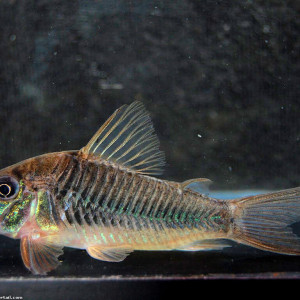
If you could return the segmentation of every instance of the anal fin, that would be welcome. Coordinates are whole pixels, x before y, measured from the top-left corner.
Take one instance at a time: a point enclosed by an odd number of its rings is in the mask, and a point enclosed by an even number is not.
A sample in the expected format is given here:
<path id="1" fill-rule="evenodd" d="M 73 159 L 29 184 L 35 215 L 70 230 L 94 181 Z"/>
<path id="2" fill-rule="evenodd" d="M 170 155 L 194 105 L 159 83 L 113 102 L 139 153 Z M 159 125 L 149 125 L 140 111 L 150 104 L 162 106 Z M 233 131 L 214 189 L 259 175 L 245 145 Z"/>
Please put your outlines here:
<path id="1" fill-rule="evenodd" d="M 200 251 L 207 250 L 205 251 L 212 250 L 222 250 L 222 249 L 227 247 L 231 247 L 231 245 L 225 241 L 223 240 L 203 240 L 201 241 L 197 241 L 181 247 L 176 249 L 176 250 L 189 251 Z"/>
<path id="2" fill-rule="evenodd" d="M 21 239 L 20 248 L 23 261 L 25 265 L 33 274 L 40 275 L 46 275 L 50 271 L 56 268 L 60 263 L 58 257 L 63 254 L 62 246 L 56 245 L 51 242 L 45 237 L 37 238 L 33 236 L 26 236 Z"/>
<path id="3" fill-rule="evenodd" d="M 133 250 L 130 248 L 121 247 L 119 248 L 107 248 L 99 246 L 91 246 L 86 249 L 89 255 L 94 258 L 99 260 L 111 262 L 120 262 L 124 260 Z"/>

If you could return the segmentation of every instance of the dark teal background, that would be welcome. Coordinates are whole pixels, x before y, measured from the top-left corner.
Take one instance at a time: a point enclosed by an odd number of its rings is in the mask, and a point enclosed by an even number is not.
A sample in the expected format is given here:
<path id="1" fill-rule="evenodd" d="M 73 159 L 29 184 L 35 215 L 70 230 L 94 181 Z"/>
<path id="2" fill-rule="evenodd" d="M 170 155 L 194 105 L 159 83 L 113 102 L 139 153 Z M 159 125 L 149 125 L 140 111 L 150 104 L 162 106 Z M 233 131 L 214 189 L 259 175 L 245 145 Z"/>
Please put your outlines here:
<path id="1" fill-rule="evenodd" d="M 26 158 L 47 152 L 81 148 L 111 113 L 124 103 L 130 103 L 137 99 L 144 102 L 151 114 L 168 162 L 164 178 L 183 180 L 195 177 L 208 177 L 215 182 L 215 188 L 238 189 L 245 188 L 280 189 L 300 185 L 300 136 L 299 63 L 300 39 L 298 1 L 228 1 L 190 0 L 152 1 L 148 0 L 136 1 L 121 0 L 53 1 L 11 1 L 0 1 L 0 139 L 0 168 Z"/>
<path id="2" fill-rule="evenodd" d="M 145 104 L 151 115 L 167 159 L 166 171 L 162 178 L 181 181 L 196 177 L 207 177 L 214 181 L 213 190 L 276 190 L 300 186 L 300 63 L 299 59 L 300 45 L 299 0 L 218 0 L 140 0 L 136 1 L 122 0 L 22 0 L 1 0 L 0 8 L 0 168 L 30 157 L 49 152 L 78 149 L 85 145 L 103 122 L 121 105 L 139 100 Z M 137 286 L 144 280 L 207 278 L 247 278 L 252 276 L 260 278 L 299 278 L 300 262 L 299 257 L 276 255 L 236 244 L 222 252 L 135 252 L 119 265 L 93 260 L 84 251 L 66 249 L 62 266 L 49 275 L 56 276 L 48 281 L 35 280 L 23 266 L 17 242 L 1 236 L 0 247 L 0 288 L 6 293 L 14 290 L 31 299 L 65 299 L 69 294 L 72 299 L 82 298 L 80 291 L 87 291 L 85 296 L 109 299 L 110 291 L 119 299 L 132 299 L 125 286 L 123 294 L 124 280 L 137 280 Z M 104 282 L 109 282 L 108 288 L 99 289 Z M 233 289 L 226 288 L 224 294 L 232 294 Z M 136 290 L 138 295 L 144 295 L 144 290 Z M 67 278 L 65 282 L 55 280 Z M 36 285 L 38 292 L 32 292 Z M 88 288 L 80 289 L 88 283 Z"/>

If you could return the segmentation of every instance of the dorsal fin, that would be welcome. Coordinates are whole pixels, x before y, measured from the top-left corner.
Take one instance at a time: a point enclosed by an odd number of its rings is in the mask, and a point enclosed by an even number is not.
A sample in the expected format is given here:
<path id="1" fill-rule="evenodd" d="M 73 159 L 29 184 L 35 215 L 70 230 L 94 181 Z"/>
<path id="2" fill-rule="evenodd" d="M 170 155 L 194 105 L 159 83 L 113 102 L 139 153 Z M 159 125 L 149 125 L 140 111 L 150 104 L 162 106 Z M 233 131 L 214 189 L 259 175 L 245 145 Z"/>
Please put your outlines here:
<path id="1" fill-rule="evenodd" d="M 182 182 L 181 185 L 183 190 L 188 189 L 195 191 L 202 194 L 208 194 L 209 190 L 209 185 L 213 184 L 211 183 L 213 182 L 209 179 L 205 178 L 194 178 L 196 179 L 192 179 Z"/>
<path id="2" fill-rule="evenodd" d="M 150 117 L 144 106 L 141 102 L 136 101 L 129 105 L 125 105 L 118 109 L 114 113 L 101 127 L 92 138 L 86 146 L 81 149 L 82 153 L 98 155 L 102 158 L 143 174 L 150 175 L 157 175 L 162 174 L 165 162 L 164 157 L 164 153 L 159 150 L 159 141 L 154 131 Z"/>

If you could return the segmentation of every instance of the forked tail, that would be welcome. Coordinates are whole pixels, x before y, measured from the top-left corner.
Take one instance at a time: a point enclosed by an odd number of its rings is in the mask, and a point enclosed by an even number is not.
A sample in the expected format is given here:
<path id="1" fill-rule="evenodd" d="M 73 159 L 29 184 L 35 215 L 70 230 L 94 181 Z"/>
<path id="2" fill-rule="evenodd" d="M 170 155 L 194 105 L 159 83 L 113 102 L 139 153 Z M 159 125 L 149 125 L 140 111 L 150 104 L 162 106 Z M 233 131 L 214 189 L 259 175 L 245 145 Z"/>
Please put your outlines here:
<path id="1" fill-rule="evenodd" d="M 300 240 L 298 236 L 293 233 L 292 228 L 288 226 L 296 222 L 300 221 L 300 187 L 277 192 L 231 200 L 230 203 L 233 214 L 233 234 L 232 239 L 238 242 L 252 246 L 261 249 L 284 254 L 295 255 L 300 255 Z"/>

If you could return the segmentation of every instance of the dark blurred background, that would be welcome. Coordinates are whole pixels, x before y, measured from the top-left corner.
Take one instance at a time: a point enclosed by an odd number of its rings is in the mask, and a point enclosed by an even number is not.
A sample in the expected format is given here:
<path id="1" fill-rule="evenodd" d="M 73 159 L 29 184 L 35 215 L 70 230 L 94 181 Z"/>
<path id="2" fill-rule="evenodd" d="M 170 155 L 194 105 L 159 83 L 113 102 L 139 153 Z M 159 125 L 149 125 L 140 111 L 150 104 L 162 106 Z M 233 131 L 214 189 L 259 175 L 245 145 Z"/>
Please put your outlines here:
<path id="1" fill-rule="evenodd" d="M 167 165 L 164 178 L 180 180 L 196 177 L 208 177 L 215 182 L 215 188 L 230 189 L 254 188 L 273 189 L 286 188 L 300 185 L 300 120 L 299 77 L 300 71 L 299 54 L 300 46 L 299 1 L 250 1 L 171 0 L 167 1 L 89 0 L 83 1 L 41 0 L 0 1 L 0 133 L 1 137 L 0 158 L 1 168 L 29 157 L 48 152 L 81 148 L 111 113 L 121 105 L 138 99 L 144 102 L 151 114 L 167 158 Z"/>
<path id="2" fill-rule="evenodd" d="M 296 0 L 239 0 L 210 1 L 206 0 L 140 0 L 136 1 L 122 0 L 38 0 L 0 0 L 0 168 L 42 153 L 81 148 L 116 108 L 136 100 L 142 101 L 150 112 L 167 158 L 167 166 L 163 178 L 181 181 L 195 177 L 207 177 L 213 180 L 215 189 L 279 189 L 300 186 L 300 92 L 299 88 L 300 70 L 299 52 L 300 48 L 300 2 Z M 66 249 L 62 266 L 49 275 L 61 277 L 98 278 L 87 294 L 107 295 L 114 291 L 123 299 L 133 299 L 131 294 L 122 289 L 115 289 L 117 279 L 129 278 L 230 278 L 238 274 L 243 278 L 254 276 L 266 278 L 300 278 L 300 261 L 298 257 L 282 256 L 236 245 L 221 252 L 163 252 L 159 253 L 137 252 L 120 264 L 112 264 L 94 260 L 83 251 Z M 29 299 L 52 299 L 46 291 L 49 281 L 36 281 L 23 266 L 17 241 L 0 237 L 1 291 L 10 294 L 14 286 L 16 293 Z M 83 282 L 58 281 L 52 287 L 56 292 L 56 299 L 65 299 L 66 291 L 76 300 L 74 293 L 88 291 Z M 18 276 L 30 277 L 33 281 L 19 281 Z M 139 280 L 136 291 L 146 292 Z M 39 287 L 39 292 L 32 294 L 33 286 Z M 107 289 L 103 283 L 107 280 L 112 283 Z M 17 280 L 6 280 L 15 275 Z"/>

